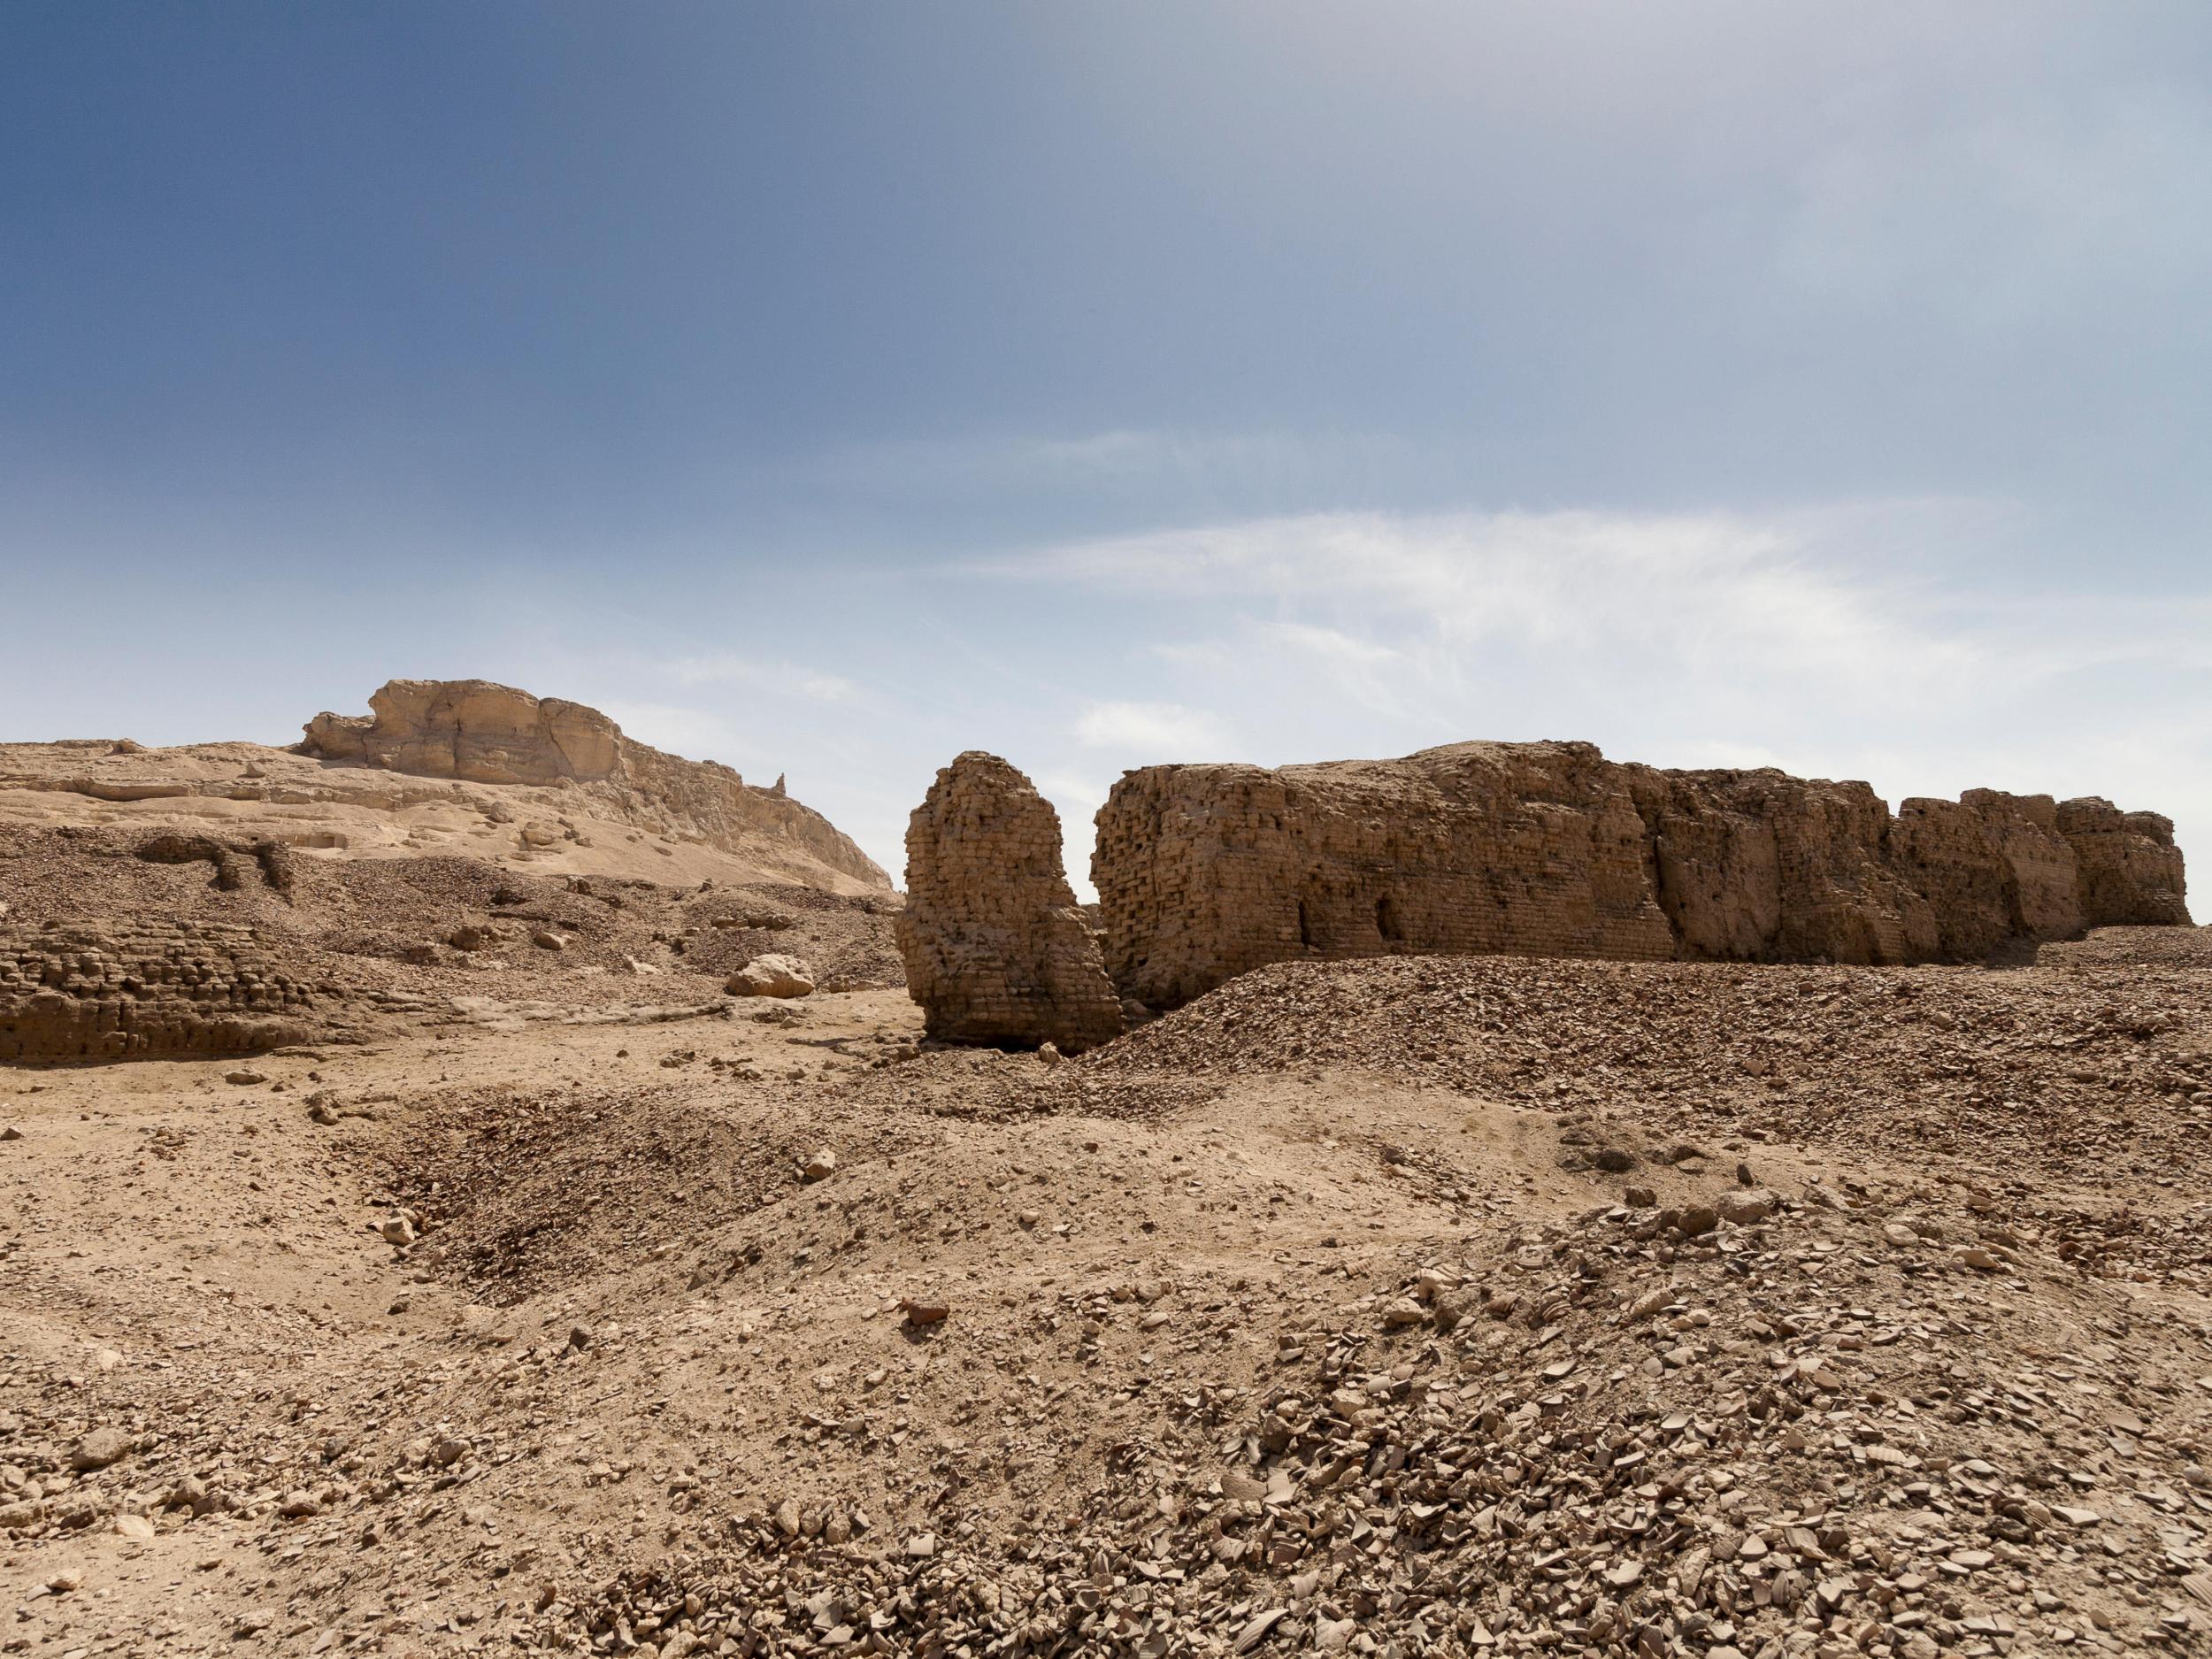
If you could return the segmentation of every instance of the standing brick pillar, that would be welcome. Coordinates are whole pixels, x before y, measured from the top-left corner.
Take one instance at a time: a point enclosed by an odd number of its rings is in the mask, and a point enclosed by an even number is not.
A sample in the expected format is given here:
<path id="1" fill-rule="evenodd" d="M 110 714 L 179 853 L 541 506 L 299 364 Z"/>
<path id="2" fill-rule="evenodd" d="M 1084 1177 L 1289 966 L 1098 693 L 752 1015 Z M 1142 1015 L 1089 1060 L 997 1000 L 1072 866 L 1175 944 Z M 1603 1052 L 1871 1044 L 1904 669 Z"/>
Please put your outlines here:
<path id="1" fill-rule="evenodd" d="M 925 1010 L 927 1034 L 943 1041 L 1028 1048 L 1049 1041 L 1071 1054 L 1110 1040 L 1123 1031 L 1121 1009 L 1095 942 L 1064 874 L 1058 815 L 1024 774 L 996 756 L 969 750 L 941 772 L 909 824 L 906 905 L 896 926 L 910 995 Z"/>

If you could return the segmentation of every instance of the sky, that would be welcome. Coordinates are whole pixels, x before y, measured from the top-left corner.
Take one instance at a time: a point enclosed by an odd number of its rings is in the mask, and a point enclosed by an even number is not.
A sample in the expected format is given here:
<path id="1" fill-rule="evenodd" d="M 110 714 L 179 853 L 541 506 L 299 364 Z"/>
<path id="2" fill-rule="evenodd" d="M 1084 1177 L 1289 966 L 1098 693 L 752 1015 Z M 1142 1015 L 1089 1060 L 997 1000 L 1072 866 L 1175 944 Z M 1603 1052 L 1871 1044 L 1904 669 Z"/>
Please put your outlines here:
<path id="1" fill-rule="evenodd" d="M 1985 785 L 2162 810 L 2212 858 L 2212 10 L 2187 4 L 1750 0 L 1005 4 L 924 0 L 822 5 L 544 0 L 78 0 L 11 12 L 0 80 L 0 739 L 292 740 L 319 710 L 356 712 L 388 677 L 483 677 L 600 706 L 645 741 L 788 784 L 897 874 L 906 815 L 955 753 L 987 748 L 1025 769 L 1060 808 L 1080 887 L 1094 809 L 1122 769 L 1167 761 L 1378 757 L 1464 739 L 1585 738 L 1617 758 L 1867 780 L 1888 801 Z"/>

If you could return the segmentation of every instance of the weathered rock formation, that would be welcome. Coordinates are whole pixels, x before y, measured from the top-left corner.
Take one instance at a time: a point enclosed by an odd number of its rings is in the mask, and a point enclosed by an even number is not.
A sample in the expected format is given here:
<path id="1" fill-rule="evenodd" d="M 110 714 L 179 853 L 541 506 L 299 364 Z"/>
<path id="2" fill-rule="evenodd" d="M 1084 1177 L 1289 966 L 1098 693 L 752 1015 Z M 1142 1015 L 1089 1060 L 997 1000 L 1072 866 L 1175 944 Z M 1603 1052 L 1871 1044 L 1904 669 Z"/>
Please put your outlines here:
<path id="1" fill-rule="evenodd" d="M 1125 773 L 1100 812 L 1094 864 L 1109 974 L 1119 991 L 1153 1007 L 1173 1007 L 1256 965 L 1289 958 L 1426 953 L 1877 963 L 1980 959 L 2010 941 L 2065 937 L 2089 925 L 2186 921 L 2181 862 L 2168 820 L 2091 800 L 2068 803 L 1972 790 L 1958 803 L 1909 799 L 1894 818 L 1865 783 L 1798 780 L 1778 772 L 1674 772 L 1607 761 L 1587 743 L 1464 743 L 1386 762 L 1348 762 L 1271 769 L 1231 764 L 1163 766 Z"/>
<path id="2" fill-rule="evenodd" d="M 146 921 L 99 927 L 54 925 L 37 930 L 0 931 L 0 1060 L 99 1060 L 257 1051 L 297 1040 L 309 1033 L 312 997 L 308 988 L 278 970 L 265 944 L 250 927 L 208 923 Z"/>
<path id="3" fill-rule="evenodd" d="M 718 763 L 687 761 L 626 738 L 610 718 L 587 706 L 476 680 L 450 681 L 392 680 L 371 696 L 369 718 L 320 713 L 307 724 L 300 752 L 330 763 L 378 767 L 400 773 L 488 784 L 576 787 L 614 795 L 633 821 L 660 824 L 733 852 L 762 837 L 779 837 L 796 844 L 829 868 L 887 889 L 890 878 L 826 818 L 782 792 L 745 785 L 739 772 Z"/>
<path id="4" fill-rule="evenodd" d="M 1102 967 L 1099 950 L 1064 876 L 1058 817 L 1024 774 L 995 756 L 970 750 L 940 772 L 908 829 L 907 905 L 896 926 L 910 995 L 925 1009 L 927 1034 L 943 1041 L 1020 1047 L 1053 1043 L 1071 1053 L 1109 1041 L 1123 1029 L 1119 1002 Z"/>

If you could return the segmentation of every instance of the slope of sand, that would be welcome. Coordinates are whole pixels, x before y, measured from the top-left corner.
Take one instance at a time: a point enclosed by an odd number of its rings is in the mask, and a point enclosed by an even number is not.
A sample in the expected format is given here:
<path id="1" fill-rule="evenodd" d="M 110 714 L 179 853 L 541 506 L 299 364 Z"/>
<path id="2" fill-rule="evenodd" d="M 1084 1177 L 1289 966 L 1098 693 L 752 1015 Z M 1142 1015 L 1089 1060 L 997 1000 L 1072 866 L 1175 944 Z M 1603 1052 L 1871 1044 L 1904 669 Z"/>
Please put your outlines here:
<path id="1" fill-rule="evenodd" d="M 1410 959 L 1265 969 L 1075 1062 L 929 1048 L 895 986 L 692 1014 L 616 964 L 617 937 L 501 972 L 376 959 L 410 993 L 348 1041 L 238 1061 L 1 1070 L 0 1363 L 0 1640 L 28 1653 L 276 1651 L 709 1653 L 1899 1655 L 2200 1651 L 2212 1633 L 2212 1273 L 2204 1198 L 2212 1078 L 2212 950 L 2199 930 L 2111 930 L 2011 969 L 1855 970 Z M 627 889 L 613 926 L 675 936 L 685 894 Z"/>

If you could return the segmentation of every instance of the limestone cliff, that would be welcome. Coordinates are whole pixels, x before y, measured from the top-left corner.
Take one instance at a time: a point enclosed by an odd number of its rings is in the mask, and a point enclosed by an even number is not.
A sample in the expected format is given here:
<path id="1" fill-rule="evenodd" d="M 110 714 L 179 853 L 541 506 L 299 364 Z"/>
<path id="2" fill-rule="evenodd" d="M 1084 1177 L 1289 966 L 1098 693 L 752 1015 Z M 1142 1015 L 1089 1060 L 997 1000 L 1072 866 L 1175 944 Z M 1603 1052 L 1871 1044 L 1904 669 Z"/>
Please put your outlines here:
<path id="1" fill-rule="evenodd" d="M 369 718 L 320 713 L 307 724 L 300 752 L 332 764 L 377 767 L 395 772 L 485 784 L 572 787 L 607 798 L 630 820 L 734 851 L 761 839 L 781 840 L 798 847 L 825 865 L 871 885 L 889 888 L 889 877 L 825 818 L 776 789 L 750 787 L 727 765 L 683 759 L 629 739 L 606 715 L 584 705 L 479 680 L 402 680 L 389 681 L 369 699 Z"/>

